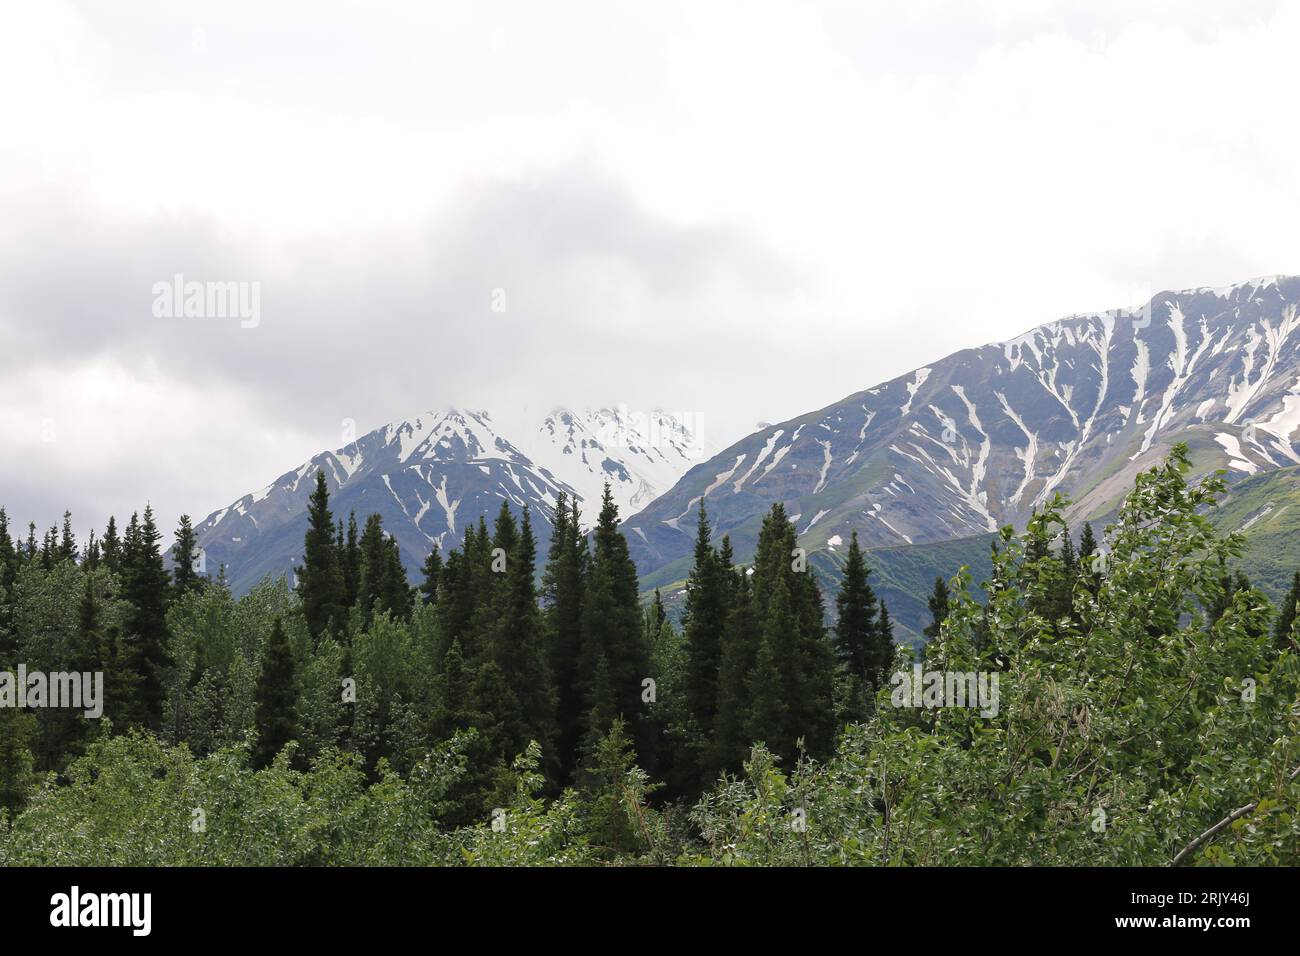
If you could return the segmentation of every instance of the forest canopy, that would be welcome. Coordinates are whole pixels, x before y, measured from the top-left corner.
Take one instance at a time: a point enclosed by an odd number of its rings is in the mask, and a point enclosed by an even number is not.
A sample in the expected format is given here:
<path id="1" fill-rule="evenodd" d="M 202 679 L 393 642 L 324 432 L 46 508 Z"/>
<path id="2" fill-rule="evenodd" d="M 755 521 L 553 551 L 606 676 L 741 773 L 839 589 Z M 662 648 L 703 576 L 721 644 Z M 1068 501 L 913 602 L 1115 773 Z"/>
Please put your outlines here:
<path id="1" fill-rule="evenodd" d="M 0 706 L 0 865 L 1085 865 L 1294 864 L 1300 861 L 1300 637 L 1295 621 L 1300 578 L 1278 609 L 1232 566 L 1243 541 L 1216 533 L 1207 517 L 1225 490 L 1220 477 L 1189 483 L 1187 450 L 1179 446 L 1163 465 L 1141 474 L 1111 527 L 1072 535 L 1058 495 L 1020 531 L 1002 529 L 979 600 L 964 567 L 937 581 L 924 646 L 894 645 L 887 609 L 871 590 L 869 556 L 852 540 L 835 583 L 817 579 L 781 506 L 766 515 L 753 562 L 740 567 L 701 505 L 680 621 L 675 622 L 658 593 L 643 604 L 615 505 L 607 492 L 593 530 L 584 534 L 576 502 L 558 499 L 541 568 L 530 514 L 509 509 L 468 529 L 460 549 L 431 553 L 414 588 L 379 517 L 334 516 L 322 476 L 313 495 L 296 582 L 270 578 L 237 600 L 222 575 L 197 571 L 194 532 L 182 518 L 168 570 L 151 510 L 78 546 L 69 525 L 16 541 L 0 510 L 0 671 L 103 674 L 103 717 L 70 708 Z M 899 687 L 924 673 L 942 674 L 939 693 L 900 702 Z M 954 700 L 950 689 L 970 676 L 976 699 Z"/>

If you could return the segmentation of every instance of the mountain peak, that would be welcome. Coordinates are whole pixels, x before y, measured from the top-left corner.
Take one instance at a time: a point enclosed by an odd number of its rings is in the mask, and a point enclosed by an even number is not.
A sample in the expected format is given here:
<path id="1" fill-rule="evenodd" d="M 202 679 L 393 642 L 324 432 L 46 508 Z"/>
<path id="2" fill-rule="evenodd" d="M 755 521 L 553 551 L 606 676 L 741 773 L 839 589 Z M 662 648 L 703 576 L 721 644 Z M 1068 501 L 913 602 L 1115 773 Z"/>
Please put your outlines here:
<path id="1" fill-rule="evenodd" d="M 325 474 L 336 519 L 354 510 L 360 518 L 376 511 L 400 546 L 409 570 L 418 568 L 431 547 L 449 548 L 461 542 L 466 525 L 481 515 L 492 518 L 505 500 L 517 512 L 529 508 L 537 525 L 548 526 L 556 498 L 561 492 L 580 502 L 586 523 L 593 522 L 605 483 L 609 482 L 622 516 L 631 515 L 670 487 L 693 463 L 694 438 L 684 425 L 655 412 L 640 416 L 623 406 L 583 413 L 558 406 L 545 415 L 524 407 L 501 416 L 487 410 L 445 406 L 380 426 L 335 450 L 322 452 L 263 488 L 210 515 L 195 531 L 209 563 L 226 563 L 233 586 L 245 590 L 266 574 L 290 571 L 300 551 L 307 503 L 317 470 Z M 642 421 L 655 424 L 654 431 L 639 426 Z"/>

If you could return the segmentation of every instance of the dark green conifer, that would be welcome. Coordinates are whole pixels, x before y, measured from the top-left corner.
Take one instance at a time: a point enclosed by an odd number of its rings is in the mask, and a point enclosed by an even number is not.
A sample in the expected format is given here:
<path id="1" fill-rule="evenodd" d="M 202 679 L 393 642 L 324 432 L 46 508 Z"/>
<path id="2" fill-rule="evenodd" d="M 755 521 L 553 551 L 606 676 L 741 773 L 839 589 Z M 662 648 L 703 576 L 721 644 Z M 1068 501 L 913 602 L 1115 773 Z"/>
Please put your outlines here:
<path id="1" fill-rule="evenodd" d="M 923 633 L 927 640 L 933 640 L 938 637 L 942 625 L 949 615 L 950 595 L 948 585 L 942 577 L 936 577 L 933 591 L 927 602 L 932 621 L 923 629 Z"/>
<path id="2" fill-rule="evenodd" d="M 263 768 L 269 765 L 279 753 L 297 735 L 297 690 L 296 667 L 292 651 L 280 619 L 276 618 L 263 653 L 261 670 L 255 687 L 257 741 L 252 760 L 254 768 Z"/>
<path id="3" fill-rule="evenodd" d="M 309 633 L 316 641 L 328 633 L 341 633 L 345 622 L 344 583 L 335 543 L 333 518 L 329 506 L 329 490 L 323 471 L 318 471 L 315 490 L 311 495 L 308 512 L 308 526 L 304 541 L 304 564 L 297 571 L 297 587 Z"/>
<path id="4" fill-rule="evenodd" d="M 181 515 L 179 522 L 172 551 L 174 588 L 174 595 L 178 599 L 189 593 L 196 593 L 202 590 L 203 582 L 195 566 L 200 554 L 189 515 Z"/>
<path id="5" fill-rule="evenodd" d="M 703 500 L 699 508 L 693 566 L 687 582 L 683 621 L 688 650 L 685 691 L 689 708 L 702 731 L 710 734 L 714 727 L 718 704 L 718 684 L 722 653 L 722 638 L 728 614 L 730 559 L 721 558 L 711 543 L 711 530 Z"/>
<path id="6" fill-rule="evenodd" d="M 840 719 L 850 721 L 864 721 L 871 711 L 874 694 L 880 687 L 880 655 L 876 631 L 877 600 L 868 580 L 870 571 L 866 566 L 855 529 L 852 533 L 836 601 L 837 615 L 833 638 L 837 660 L 845 681 L 844 709 Z"/>

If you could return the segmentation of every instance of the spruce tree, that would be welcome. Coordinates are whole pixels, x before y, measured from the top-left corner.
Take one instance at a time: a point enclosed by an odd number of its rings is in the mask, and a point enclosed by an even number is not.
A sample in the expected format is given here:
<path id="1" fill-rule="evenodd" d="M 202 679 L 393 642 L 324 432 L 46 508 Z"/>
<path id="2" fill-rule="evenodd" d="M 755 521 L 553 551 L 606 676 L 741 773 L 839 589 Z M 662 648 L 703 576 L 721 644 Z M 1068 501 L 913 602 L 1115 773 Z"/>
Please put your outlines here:
<path id="1" fill-rule="evenodd" d="M 400 552 L 400 547 L 395 537 L 389 536 L 386 540 L 386 573 L 383 584 L 382 595 L 384 609 L 396 620 L 409 621 L 414 605 L 414 590 L 410 584 Z"/>
<path id="2" fill-rule="evenodd" d="M 879 646 L 882 651 L 880 675 L 882 679 L 882 684 L 889 681 L 888 667 L 892 666 L 894 642 L 894 631 L 892 622 L 890 618 L 886 602 L 881 599 L 877 631 Z M 883 652 L 887 650 L 887 657 Z"/>
<path id="3" fill-rule="evenodd" d="M 308 512 L 308 526 L 304 541 L 304 564 L 298 571 L 298 591 L 309 632 L 314 639 L 318 640 L 327 633 L 341 633 L 345 620 L 344 597 L 344 582 L 335 546 L 333 518 L 329 508 L 329 491 L 323 471 L 318 471 L 315 491 L 311 495 Z"/>
<path id="4" fill-rule="evenodd" d="M 1094 559 L 1099 552 L 1099 547 L 1090 523 L 1085 522 L 1081 535 L 1077 558 L 1078 573 L 1088 591 L 1095 597 L 1099 591 L 1101 579 L 1101 574 L 1093 568 Z"/>
<path id="5" fill-rule="evenodd" d="M 430 551 L 423 566 L 423 580 L 420 587 L 421 602 L 426 605 L 436 604 L 442 569 L 442 561 L 438 547 L 434 546 Z"/>
<path id="6" fill-rule="evenodd" d="M 109 516 L 101 547 L 103 564 L 116 574 L 120 571 L 121 543 L 118 532 L 115 517 Z"/>
<path id="7" fill-rule="evenodd" d="M 369 629 L 376 613 L 384 611 L 390 573 L 389 554 L 381 517 L 377 512 L 367 518 L 360 540 L 361 565 L 358 590 L 358 601 L 362 613 L 363 627 Z"/>
<path id="8" fill-rule="evenodd" d="M 580 765 L 589 770 L 595 758 L 595 753 L 600 741 L 608 734 L 612 725 L 621 718 L 622 710 L 619 706 L 614 681 L 611 675 L 609 663 L 602 649 L 598 649 L 592 666 L 592 673 L 587 688 L 587 711 L 584 716 L 582 738 L 580 744 Z"/>
<path id="9" fill-rule="evenodd" d="M 538 741 L 552 777 L 558 774 L 559 765 L 554 752 L 555 722 L 555 694 L 546 661 L 543 620 L 537 598 L 535 575 L 537 547 L 529 511 L 525 507 L 522 521 L 512 549 L 507 555 L 503 600 L 495 634 L 496 658 L 505 678 L 516 712 L 509 758 L 524 751 L 530 740 Z M 505 547 L 508 534 L 498 536 L 499 546 Z"/>
<path id="10" fill-rule="evenodd" d="M 85 556 L 83 560 L 83 567 L 90 572 L 99 567 L 101 560 L 101 546 L 93 528 L 89 535 L 85 551 Z"/>
<path id="11" fill-rule="evenodd" d="M 705 751 L 698 782 L 701 787 L 711 784 L 722 770 L 738 771 L 753 741 L 749 737 L 752 702 L 750 694 L 750 676 L 754 669 L 760 637 L 758 622 L 755 617 L 749 575 L 730 572 L 735 581 L 731 589 L 730 607 L 723 633 L 720 665 L 717 686 L 717 705 L 711 744 Z"/>
<path id="12" fill-rule="evenodd" d="M 764 617 L 759 623 L 760 638 L 755 653 L 754 663 L 748 682 L 749 720 L 744 737 L 750 743 L 763 743 L 773 752 L 787 759 L 796 757 L 796 740 L 802 735 L 791 717 L 792 696 L 799 682 L 795 673 L 797 619 L 793 608 L 787 579 L 783 576 L 776 579 Z"/>
<path id="13" fill-rule="evenodd" d="M 34 522 L 29 522 L 28 534 L 23 553 L 25 561 L 29 564 L 34 562 L 38 559 L 40 551 L 36 538 L 36 527 Z"/>
<path id="14" fill-rule="evenodd" d="M 579 661 L 582 645 L 582 627 L 589 556 L 582 535 L 578 506 L 562 492 L 557 499 L 552 526 L 552 533 L 542 587 L 547 652 L 546 657 L 556 693 L 556 751 L 560 764 L 560 779 L 567 779 L 575 765 L 585 716 L 580 681 Z"/>
<path id="15" fill-rule="evenodd" d="M 846 689 L 842 719 L 856 722 L 865 720 L 870 713 L 872 696 L 880 688 L 880 655 L 876 635 L 877 600 L 868 580 L 870 572 L 866 566 L 855 529 L 852 534 L 836 602 L 837 614 L 833 640 L 838 663 L 845 680 Z"/>
<path id="16" fill-rule="evenodd" d="M 70 511 L 65 511 L 63 521 L 58 552 L 59 559 L 75 562 L 79 560 L 79 553 L 71 523 L 72 516 Z"/>
<path id="17" fill-rule="evenodd" d="M 340 554 L 340 565 L 344 583 L 344 604 L 348 610 L 357 604 L 359 594 L 361 566 L 361 554 L 355 509 L 349 513 L 346 536 Z"/>
<path id="18" fill-rule="evenodd" d="M 180 518 L 172 550 L 174 589 L 174 595 L 178 599 L 189 593 L 196 593 L 202 590 L 204 582 L 193 566 L 198 559 L 198 548 L 190 517 L 184 514 Z"/>
<path id="19" fill-rule="evenodd" d="M 685 691 L 689 708 L 701 730 L 707 734 L 713 732 L 718 704 L 718 684 L 722 653 L 722 638 L 729 610 L 728 606 L 730 566 L 724 567 L 722 559 L 711 544 L 711 528 L 702 499 L 699 508 L 693 566 L 687 582 L 683 621 L 688 650 Z"/>
<path id="20" fill-rule="evenodd" d="M 761 636 L 749 685 L 752 721 L 749 737 L 768 741 L 775 753 L 792 761 L 796 756 L 795 740 L 803 739 L 809 753 L 819 758 L 829 754 L 835 735 L 834 695 L 835 657 L 824 628 L 824 608 L 817 583 L 796 549 L 796 531 L 778 502 L 764 519 L 760 529 L 751 584 L 755 619 Z M 778 685 L 781 689 L 781 700 L 769 699 Z"/>
<path id="21" fill-rule="evenodd" d="M 799 623 L 798 642 L 798 690 L 790 708 L 807 751 L 813 758 L 826 759 L 832 753 L 837 729 L 834 710 L 835 659 L 825 626 L 826 612 L 821 592 L 811 567 L 801 571 L 793 571 L 792 595 L 796 602 Z M 793 549 L 796 538 L 794 524 L 789 524 L 789 541 Z"/>
<path id="22" fill-rule="evenodd" d="M 105 635 L 103 630 L 100 603 L 95 590 L 95 575 L 87 573 L 84 577 L 84 588 L 78 610 L 78 627 L 76 643 L 74 649 L 74 660 L 70 662 L 71 669 L 78 671 L 91 671 L 102 670 L 106 656 Z"/>
<path id="23" fill-rule="evenodd" d="M 262 667 L 256 683 L 255 695 L 256 705 L 255 719 L 258 736 L 252 759 L 253 766 L 258 769 L 268 766 L 279 752 L 297 735 L 297 683 L 294 657 L 280 619 L 276 618 L 269 638 L 263 652 Z"/>
<path id="24" fill-rule="evenodd" d="M 103 695 L 105 703 L 104 715 L 111 719 L 114 727 L 119 730 L 149 726 L 148 708 L 143 692 L 146 666 L 138 643 L 132 640 L 116 625 L 109 625 L 104 631 L 100 667 L 104 675 Z"/>
<path id="25" fill-rule="evenodd" d="M 43 570 L 49 572 L 60 558 L 59 536 L 57 527 L 52 525 L 44 535 L 40 552 L 40 562 Z"/>
<path id="26" fill-rule="evenodd" d="M 923 629 L 923 633 L 927 640 L 934 640 L 939 636 L 940 630 L 949 613 L 950 599 L 950 593 L 946 581 L 941 577 L 936 577 L 933 591 L 928 600 L 928 606 L 932 622 Z"/>
<path id="27" fill-rule="evenodd" d="M 660 589 L 656 588 L 654 592 L 654 598 L 648 619 L 650 637 L 656 640 L 667 617 L 667 612 L 664 606 Z"/>
<path id="28" fill-rule="evenodd" d="M 159 544 L 161 537 L 156 525 L 151 506 L 146 506 L 142 523 L 134 513 L 124 540 L 122 559 L 123 579 L 122 595 L 129 603 L 124 639 L 139 665 L 139 696 L 145 720 L 151 728 L 157 728 L 161 722 L 163 699 L 164 673 L 170 662 L 167 649 L 169 641 L 166 616 L 171 590 L 170 577 L 164 566 Z"/>
<path id="29" fill-rule="evenodd" d="M 641 698 L 644 680 L 650 676 L 649 649 L 642 640 L 637 571 L 631 560 L 626 539 L 618 529 L 618 510 L 607 482 L 604 489 L 601 510 L 592 537 L 592 554 L 583 619 L 582 674 L 592 675 L 599 657 L 603 657 L 607 665 L 615 716 L 623 716 L 628 723 L 639 754 L 648 762 L 654 759 L 647 712 Z M 588 678 L 583 710 L 589 715 L 594 712 L 592 695 L 595 691 Z M 587 729 L 603 737 L 609 731 L 609 725 L 594 727 L 589 724 Z"/>
<path id="30" fill-rule="evenodd" d="M 1081 535 L 1078 551 L 1078 562 L 1080 566 L 1087 566 L 1088 562 L 1097 552 L 1098 548 L 1096 539 L 1090 523 L 1086 521 Z"/>

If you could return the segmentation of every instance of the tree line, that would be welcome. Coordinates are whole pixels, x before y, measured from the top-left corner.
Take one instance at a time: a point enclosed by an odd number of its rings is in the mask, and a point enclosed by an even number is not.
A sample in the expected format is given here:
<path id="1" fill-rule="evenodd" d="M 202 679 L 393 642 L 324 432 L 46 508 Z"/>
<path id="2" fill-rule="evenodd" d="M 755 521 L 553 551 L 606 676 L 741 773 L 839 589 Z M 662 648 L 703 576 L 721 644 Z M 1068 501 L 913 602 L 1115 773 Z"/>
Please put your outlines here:
<path id="1" fill-rule="evenodd" d="M 657 591 L 645 604 L 608 489 L 593 528 L 585 533 L 577 502 L 559 497 L 542 566 L 530 512 L 509 507 L 467 528 L 460 548 L 431 551 L 414 586 L 379 517 L 334 516 L 323 474 L 309 502 L 302 563 L 292 582 L 271 577 L 237 600 L 223 578 L 196 571 L 194 529 L 181 518 L 168 571 L 151 509 L 79 547 L 69 525 L 15 543 L 0 509 L 0 669 L 103 670 L 108 685 L 102 721 L 70 711 L 0 709 L 0 862 L 641 862 L 893 863 L 1154 862 L 1214 824 L 1218 807 L 1258 801 L 1250 833 L 1196 845 L 1202 860 L 1295 860 L 1295 788 L 1282 771 L 1300 763 L 1295 622 L 1300 576 L 1279 609 L 1231 567 L 1241 539 L 1215 536 L 1203 516 L 1221 484 L 1189 485 L 1181 453 L 1142 477 L 1102 544 L 1085 525 L 1077 547 L 1053 500 L 1019 534 L 1004 528 L 993 545 L 993 572 L 977 601 L 965 570 L 936 582 L 924 647 L 898 646 L 855 534 L 844 554 L 832 613 L 780 504 L 764 518 L 752 562 L 741 567 L 700 504 L 694 556 L 678 626 Z M 961 709 L 899 709 L 890 703 L 891 676 L 917 662 L 930 669 L 1001 672 L 1006 699 L 996 717 Z M 196 808 L 213 829 L 199 839 L 188 823 Z M 112 834 L 153 832 L 152 850 Z M 259 835 L 238 822 L 260 806 Z"/>

